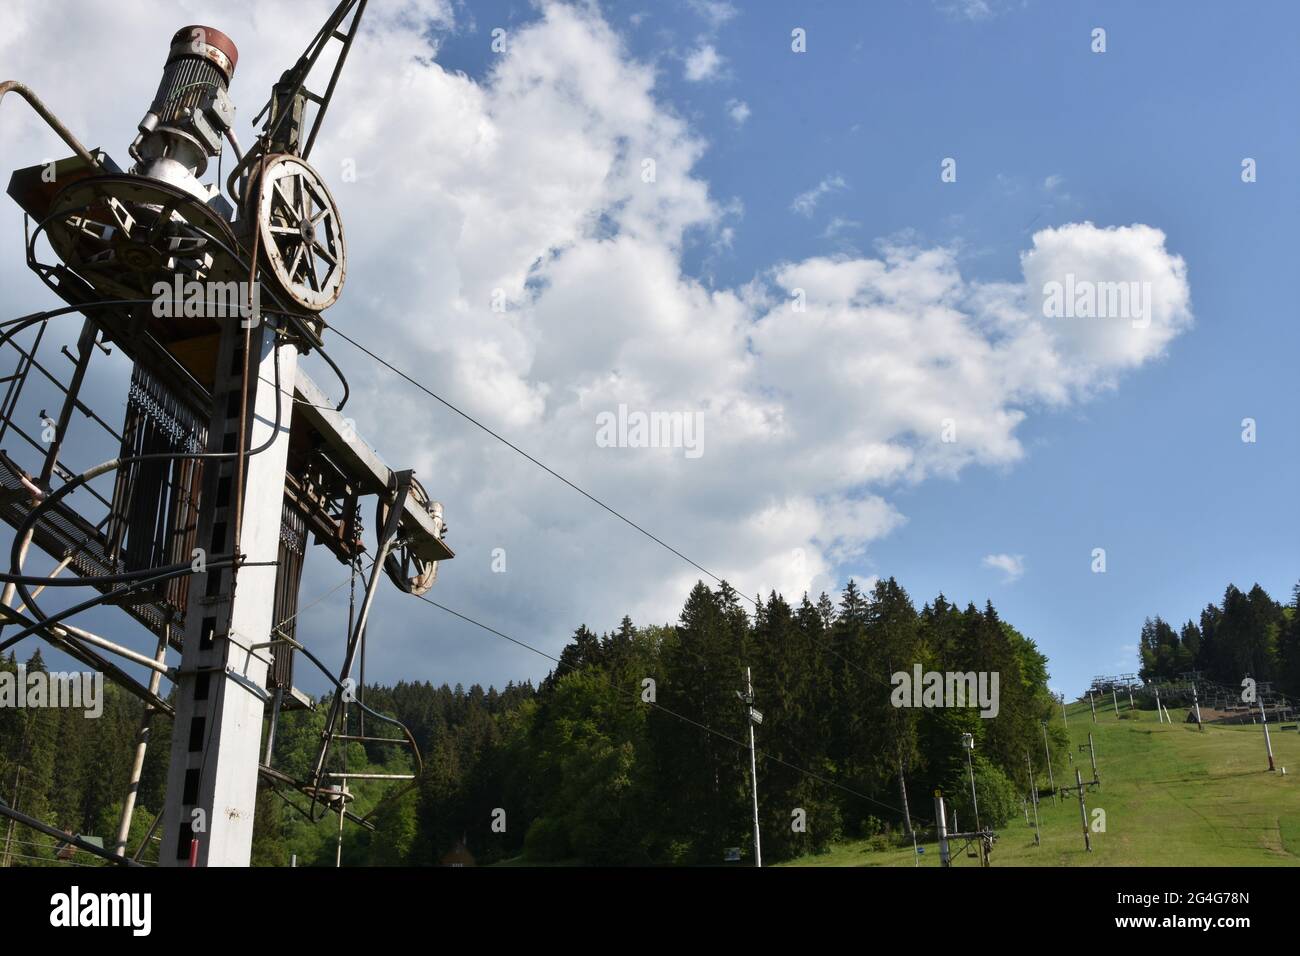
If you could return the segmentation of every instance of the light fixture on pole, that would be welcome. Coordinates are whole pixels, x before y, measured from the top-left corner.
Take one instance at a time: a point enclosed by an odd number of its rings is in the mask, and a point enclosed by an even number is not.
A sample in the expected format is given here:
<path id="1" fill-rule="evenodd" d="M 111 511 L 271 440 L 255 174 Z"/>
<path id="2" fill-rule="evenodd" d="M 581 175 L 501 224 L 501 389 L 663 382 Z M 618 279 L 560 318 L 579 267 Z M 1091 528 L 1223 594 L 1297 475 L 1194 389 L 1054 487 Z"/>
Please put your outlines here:
<path id="1" fill-rule="evenodd" d="M 751 763 L 752 800 L 753 810 L 753 830 L 755 866 L 762 867 L 757 786 L 755 736 L 754 728 L 762 722 L 763 714 L 753 706 L 754 694 L 750 669 L 746 667 L 746 690 L 743 695 L 737 690 L 736 695 L 745 705 L 749 731 L 749 744 Z"/>
<path id="2" fill-rule="evenodd" d="M 972 756 L 975 744 L 973 734 L 969 733 L 962 733 L 962 744 L 967 756 L 973 805 L 977 831 L 981 830 L 979 816 Z"/>

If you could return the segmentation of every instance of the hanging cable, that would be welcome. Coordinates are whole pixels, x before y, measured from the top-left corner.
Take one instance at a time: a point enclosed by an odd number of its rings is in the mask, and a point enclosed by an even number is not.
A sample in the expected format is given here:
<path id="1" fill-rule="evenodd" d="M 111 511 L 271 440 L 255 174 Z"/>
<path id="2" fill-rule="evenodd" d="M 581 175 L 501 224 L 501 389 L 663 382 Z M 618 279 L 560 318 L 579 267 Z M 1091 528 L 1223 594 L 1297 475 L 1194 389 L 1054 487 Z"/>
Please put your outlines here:
<path id="1" fill-rule="evenodd" d="M 337 328 L 330 326 L 334 333 L 391 372 L 520 455 L 547 473 L 594 503 L 635 530 L 718 583 L 730 587 L 726 581 L 656 535 L 555 470 L 395 366 Z M 823 642 L 823 649 L 842 662 L 882 686 L 892 686 L 891 682 L 870 672 Z M 744 592 L 733 589 L 735 594 L 757 609 L 758 603 Z"/>

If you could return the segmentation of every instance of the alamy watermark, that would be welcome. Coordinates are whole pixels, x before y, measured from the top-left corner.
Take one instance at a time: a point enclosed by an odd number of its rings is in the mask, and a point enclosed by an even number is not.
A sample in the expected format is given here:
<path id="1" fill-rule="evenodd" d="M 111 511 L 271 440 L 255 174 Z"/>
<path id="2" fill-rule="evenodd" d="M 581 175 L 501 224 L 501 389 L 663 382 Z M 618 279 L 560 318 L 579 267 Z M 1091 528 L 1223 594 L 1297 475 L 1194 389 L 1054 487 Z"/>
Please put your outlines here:
<path id="1" fill-rule="evenodd" d="M 617 412 L 603 411 L 596 416 L 596 443 L 598 447 L 641 448 L 682 448 L 687 459 L 697 459 L 703 455 L 703 412 L 659 412 L 629 411 L 627 404 L 619 404 Z"/>
<path id="2" fill-rule="evenodd" d="M 99 718 L 103 712 L 103 674 L 99 672 L 49 672 L 41 670 L 28 671 L 25 666 L 19 665 L 16 671 L 0 670 L 0 708 L 62 708 L 83 709 L 86 718 Z"/>
<path id="3" fill-rule="evenodd" d="M 1067 273 L 1064 283 L 1055 280 L 1044 283 L 1042 313 L 1045 318 L 1088 318 L 1129 320 L 1133 328 L 1141 329 L 1149 326 L 1151 321 L 1151 281 L 1126 281 L 1100 282 L 1078 278 L 1072 273 Z"/>
<path id="4" fill-rule="evenodd" d="M 920 663 L 914 665 L 912 674 L 902 671 L 892 674 L 891 682 L 894 686 L 890 699 L 894 707 L 959 708 L 979 706 L 981 717 L 988 719 L 995 718 L 999 711 L 999 672 L 924 672 Z"/>
<path id="5" fill-rule="evenodd" d="M 152 307 L 153 315 L 158 318 L 240 318 L 244 327 L 257 327 L 261 322 L 260 283 L 185 280 L 178 272 L 172 282 L 158 281 L 151 289 L 154 299 Z"/>
<path id="6" fill-rule="evenodd" d="M 151 932 L 152 896 L 147 892 L 83 892 L 74 884 L 67 893 L 55 893 L 50 899 L 51 910 L 49 921 L 51 926 L 57 928 L 129 928 L 135 937 L 149 936 Z"/>

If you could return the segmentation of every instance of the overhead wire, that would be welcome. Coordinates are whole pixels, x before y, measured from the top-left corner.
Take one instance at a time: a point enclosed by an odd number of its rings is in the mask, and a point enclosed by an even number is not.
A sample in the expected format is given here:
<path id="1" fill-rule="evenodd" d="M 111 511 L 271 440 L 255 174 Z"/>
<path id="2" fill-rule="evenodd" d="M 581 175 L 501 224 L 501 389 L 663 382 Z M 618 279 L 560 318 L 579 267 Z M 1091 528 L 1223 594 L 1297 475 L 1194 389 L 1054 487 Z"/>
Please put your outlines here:
<path id="1" fill-rule="evenodd" d="M 343 339 L 376 362 L 523 457 L 542 470 L 595 504 L 633 529 L 716 582 L 729 587 L 722 578 L 629 517 L 594 495 L 420 382 L 339 329 L 328 326 Z M 56 492 L 49 495 L 29 514 L 22 531 L 34 524 L 34 515 L 43 507 L 48 507 L 56 499 L 109 470 L 142 461 L 162 459 L 238 457 L 241 461 L 270 447 L 278 433 L 281 419 L 279 372 L 279 363 L 275 360 L 276 382 L 276 424 L 267 443 L 258 449 L 249 452 L 176 454 L 170 453 L 140 456 L 107 462 L 72 479 Z M 876 799 L 814 772 L 790 763 L 774 755 L 759 751 L 763 757 L 827 785 L 840 789 L 857 797 L 895 812 L 901 809 Z M 421 600 L 450 614 L 563 666 L 563 662 L 541 650 L 428 598 L 420 596 Z M 654 702 L 646 702 L 656 709 L 742 748 L 746 745 L 727 734 Z M 47 579 L 11 575 L 0 575 L 0 581 L 12 580 L 31 608 L 32 602 L 25 588 L 29 584 L 45 584 Z M 407 736 L 419 761 L 419 753 L 409 729 L 398 721 L 380 714 L 357 701 L 363 713 L 368 713 L 377 719 L 398 726 Z M 347 380 L 335 361 L 321 350 L 317 349 L 343 384 L 344 398 L 334 410 L 341 411 L 347 401 L 350 392 Z M 343 685 L 313 654 L 299 643 L 294 642 L 307 658 L 341 690 Z M 875 679 L 880 679 L 826 645 L 825 650 L 848 665 Z M 75 306 L 70 308 L 37 315 L 28 324 L 62 312 L 78 311 L 87 306 Z M 734 591 L 734 593 L 757 608 L 759 603 L 742 591 Z M 62 586 L 76 586 L 91 579 L 65 579 Z M 92 606 L 111 596 L 119 595 L 121 591 L 116 591 L 86 604 Z M 343 582 L 312 604 L 325 599 L 348 583 Z M 11 572 L 17 572 L 16 545 L 11 562 Z M 120 305 L 132 300 L 108 300 L 103 305 Z M 45 621 L 45 615 L 37 608 L 32 607 L 35 616 Z M 32 245 L 46 223 L 43 222 L 32 237 Z M 62 613 L 75 613 L 84 607 L 80 606 Z M 0 346 L 12 336 L 7 333 L 0 341 Z M 627 690 L 611 684 L 617 690 L 626 694 Z M 224 247 L 219 238 L 212 235 L 213 240 Z M 15 641 L 11 640 L 0 646 L 0 650 Z M 278 630 L 293 617 L 277 625 Z M 141 572 L 133 572 L 128 580 L 134 580 L 134 576 Z M 34 629 L 28 628 L 18 639 Z M 240 262 L 238 255 L 227 249 Z M 138 302 L 149 302 L 153 300 L 134 300 Z M 310 604 L 297 612 L 305 611 Z"/>
<path id="2" fill-rule="evenodd" d="M 334 326 L 330 326 L 331 330 L 371 359 L 529 461 L 542 470 L 718 583 L 730 588 L 726 581 L 624 514 L 600 499 L 408 374 Z M 423 596 L 417 596 L 423 601 L 471 624 L 563 666 L 560 659 L 470 617 Z M 902 809 L 869 796 L 835 781 L 785 761 L 771 754 L 763 753 L 765 758 L 886 809 L 901 813 Z M 653 702 L 647 702 L 653 707 L 743 748 L 748 745 L 724 733 Z M 841 654 L 823 640 L 821 647 L 840 661 L 879 684 L 889 686 L 893 685 Z M 732 588 L 733 592 L 757 608 L 759 603 L 745 593 Z M 625 689 L 612 685 L 621 693 L 630 693 Z"/>
<path id="3" fill-rule="evenodd" d="M 731 587 L 725 580 L 621 512 L 555 470 L 468 413 L 334 326 L 328 326 L 334 333 L 388 370 L 529 461 L 570 488 L 583 496 L 649 539 L 720 584 Z M 822 648 L 846 665 L 882 685 L 891 686 L 889 682 L 872 673 L 838 652 L 826 642 L 822 642 Z M 759 603 L 742 591 L 733 589 L 738 596 L 757 609 Z"/>

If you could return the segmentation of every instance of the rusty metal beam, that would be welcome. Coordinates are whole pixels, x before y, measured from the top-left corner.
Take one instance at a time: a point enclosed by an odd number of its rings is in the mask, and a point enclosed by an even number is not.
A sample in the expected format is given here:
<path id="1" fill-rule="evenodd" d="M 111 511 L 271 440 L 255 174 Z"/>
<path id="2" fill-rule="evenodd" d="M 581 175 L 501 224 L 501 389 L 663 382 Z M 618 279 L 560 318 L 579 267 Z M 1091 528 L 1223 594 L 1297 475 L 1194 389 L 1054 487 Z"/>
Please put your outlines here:
<path id="1" fill-rule="evenodd" d="M 334 409 L 334 405 L 308 375 L 300 371 L 295 384 L 295 396 L 298 406 L 295 410 L 324 440 L 349 475 L 358 481 L 360 492 L 367 494 L 388 494 L 394 472 L 369 443 L 356 433 L 355 424 Z M 417 555 L 431 561 L 450 560 L 455 553 L 442 541 L 440 528 L 434 517 L 408 496 L 401 521 L 401 532 Z"/>

